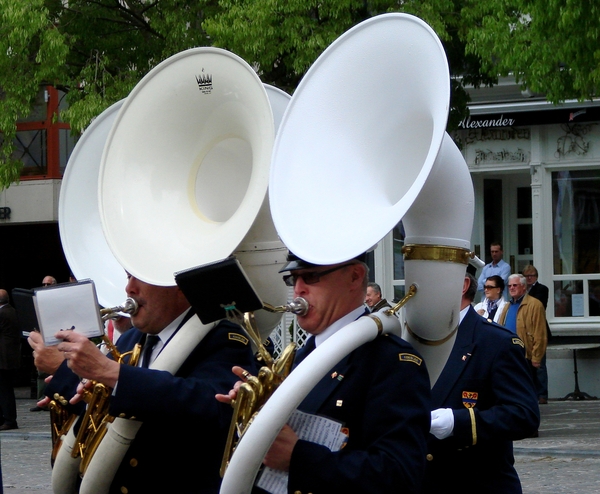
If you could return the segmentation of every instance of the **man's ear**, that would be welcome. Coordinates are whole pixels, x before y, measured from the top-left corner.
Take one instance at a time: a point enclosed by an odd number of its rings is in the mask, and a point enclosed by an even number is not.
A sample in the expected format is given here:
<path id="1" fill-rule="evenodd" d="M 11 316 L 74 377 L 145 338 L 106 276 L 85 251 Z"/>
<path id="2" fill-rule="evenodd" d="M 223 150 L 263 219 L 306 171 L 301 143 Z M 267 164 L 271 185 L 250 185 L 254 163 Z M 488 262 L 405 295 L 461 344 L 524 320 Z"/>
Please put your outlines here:
<path id="1" fill-rule="evenodd" d="M 363 264 L 357 263 L 356 264 L 352 264 L 351 278 L 353 283 L 358 281 L 362 286 L 362 284 L 366 275 L 366 268 Z"/>
<path id="2" fill-rule="evenodd" d="M 462 293 L 463 297 L 467 291 L 468 290 L 470 285 L 470 281 L 469 278 L 465 277 L 463 281 L 463 286 Z"/>

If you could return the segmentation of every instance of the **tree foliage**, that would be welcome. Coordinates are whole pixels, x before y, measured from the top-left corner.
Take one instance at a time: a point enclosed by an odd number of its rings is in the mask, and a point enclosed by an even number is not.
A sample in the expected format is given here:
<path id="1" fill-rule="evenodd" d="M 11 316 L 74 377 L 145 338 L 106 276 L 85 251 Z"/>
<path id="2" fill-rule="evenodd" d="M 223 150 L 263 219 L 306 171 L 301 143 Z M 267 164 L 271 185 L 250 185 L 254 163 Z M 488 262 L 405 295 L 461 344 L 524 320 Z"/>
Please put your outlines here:
<path id="1" fill-rule="evenodd" d="M 3 137 L 0 147 L 0 190 L 19 178 L 19 163 L 11 157 L 17 120 L 28 115 L 41 84 L 52 84 L 66 91 L 69 109 L 61 115 L 76 133 L 83 131 L 96 116 L 113 103 L 127 96 L 136 83 L 154 66 L 175 53 L 196 46 L 214 45 L 229 49 L 257 68 L 262 80 L 292 93 L 307 70 L 328 45 L 350 27 L 374 15 L 394 11 L 414 14 L 428 22 L 441 38 L 446 49 L 452 76 L 452 105 L 449 123 L 450 129 L 466 115 L 468 98 L 465 85 L 493 84 L 499 75 L 514 73 L 519 81 L 534 91 L 544 93 L 554 102 L 574 97 L 582 99 L 596 95 L 600 79 L 599 9 L 594 2 L 578 2 L 571 0 L 173 0 L 0 0 L 0 131 Z"/>
<path id="2" fill-rule="evenodd" d="M 462 16 L 469 28 L 465 33 L 467 52 L 480 58 L 484 64 L 484 71 L 501 75 L 513 74 L 523 87 L 535 92 L 544 94 L 549 101 L 556 103 L 569 99 L 585 100 L 598 96 L 600 85 L 600 3 L 595 1 L 559 0 L 468 0 L 462 10 Z"/>

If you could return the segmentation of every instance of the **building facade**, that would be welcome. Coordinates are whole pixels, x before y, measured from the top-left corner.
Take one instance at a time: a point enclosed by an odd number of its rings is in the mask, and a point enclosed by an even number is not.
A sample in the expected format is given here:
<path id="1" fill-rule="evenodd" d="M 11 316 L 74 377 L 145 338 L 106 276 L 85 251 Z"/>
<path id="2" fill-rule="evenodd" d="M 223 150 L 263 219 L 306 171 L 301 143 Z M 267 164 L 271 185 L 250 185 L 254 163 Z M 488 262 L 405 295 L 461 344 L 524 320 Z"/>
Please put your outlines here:
<path id="1" fill-rule="evenodd" d="M 68 125 L 60 119 L 61 111 L 65 106 L 65 93 L 51 86 L 40 87 L 32 113 L 18 123 L 13 157 L 23 161 L 20 182 L 0 192 L 0 240 L 3 254 L 0 258 L 0 286 L 10 292 L 14 287 L 27 288 L 39 286 L 45 275 L 53 275 L 59 282 L 68 281 L 69 271 L 61 246 L 58 228 L 58 202 L 62 176 L 74 144 Z"/>
<path id="2" fill-rule="evenodd" d="M 561 105 L 551 105 L 542 98 L 520 90 L 514 81 L 503 80 L 498 87 L 472 91 L 471 114 L 451 136 L 462 151 L 470 172 L 475 192 L 475 215 L 471 247 L 485 262 L 490 262 L 489 246 L 491 242 L 502 242 L 504 249 L 504 260 L 510 264 L 512 272 L 520 272 L 528 264 L 535 265 L 539 273 L 539 281 L 550 288 L 547 315 L 552 334 L 552 348 L 548 351 L 551 397 L 565 396 L 574 386 L 574 371 L 578 370 L 581 387 L 600 396 L 599 370 L 600 348 L 600 101 L 568 102 Z M 404 294 L 402 249 L 404 234 L 400 223 L 380 244 L 375 254 L 375 277 L 385 289 L 385 296 L 399 298 Z M 574 368 L 573 353 L 577 352 L 579 368 Z"/>

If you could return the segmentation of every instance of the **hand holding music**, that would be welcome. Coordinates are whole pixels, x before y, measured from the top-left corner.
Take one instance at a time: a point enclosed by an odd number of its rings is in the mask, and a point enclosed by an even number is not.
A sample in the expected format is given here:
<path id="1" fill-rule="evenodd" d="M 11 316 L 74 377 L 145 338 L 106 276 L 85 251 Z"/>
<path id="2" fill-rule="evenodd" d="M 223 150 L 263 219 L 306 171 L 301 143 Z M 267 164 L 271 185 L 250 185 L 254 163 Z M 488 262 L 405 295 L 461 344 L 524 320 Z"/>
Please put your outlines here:
<path id="1" fill-rule="evenodd" d="M 120 364 L 111 359 L 107 358 L 88 338 L 81 334 L 68 330 L 59 332 L 55 335 L 57 339 L 62 340 L 57 346 L 58 350 L 63 353 L 64 357 L 67 361 L 69 368 L 76 374 L 81 377 L 99 382 L 113 388 L 115 386 L 119 376 Z"/>
<path id="2" fill-rule="evenodd" d="M 298 440 L 298 436 L 289 425 L 285 424 L 275 439 L 263 460 L 263 464 L 268 467 L 278 470 L 289 471 L 290 463 L 293 450 Z"/>
<path id="3" fill-rule="evenodd" d="M 42 336 L 38 331 L 31 331 L 28 337 L 28 342 L 33 350 L 34 366 L 41 372 L 49 374 L 53 374 L 63 362 L 64 358 L 63 354 L 58 350 L 56 346 L 46 346 Z"/>

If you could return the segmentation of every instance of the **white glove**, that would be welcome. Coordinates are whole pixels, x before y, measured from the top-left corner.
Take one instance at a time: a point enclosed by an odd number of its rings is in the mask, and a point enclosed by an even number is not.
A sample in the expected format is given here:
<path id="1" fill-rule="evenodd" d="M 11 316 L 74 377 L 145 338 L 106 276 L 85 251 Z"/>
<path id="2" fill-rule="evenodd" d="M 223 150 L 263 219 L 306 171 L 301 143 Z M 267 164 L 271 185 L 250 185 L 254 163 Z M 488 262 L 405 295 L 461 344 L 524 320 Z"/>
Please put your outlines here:
<path id="1" fill-rule="evenodd" d="M 452 435 L 454 426 L 454 416 L 451 408 L 440 408 L 431 412 L 431 424 L 430 433 L 440 440 L 448 437 Z"/>

